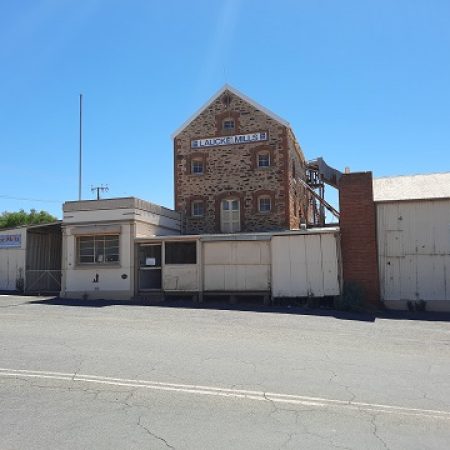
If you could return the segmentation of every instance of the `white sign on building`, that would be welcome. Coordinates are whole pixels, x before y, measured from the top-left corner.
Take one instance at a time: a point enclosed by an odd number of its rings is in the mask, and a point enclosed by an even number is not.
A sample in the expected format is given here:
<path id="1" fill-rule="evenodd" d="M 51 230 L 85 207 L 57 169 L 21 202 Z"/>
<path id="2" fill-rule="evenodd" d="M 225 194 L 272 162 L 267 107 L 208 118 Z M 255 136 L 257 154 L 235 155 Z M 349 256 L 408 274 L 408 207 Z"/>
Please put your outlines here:
<path id="1" fill-rule="evenodd" d="M 191 148 L 203 148 L 208 147 L 230 145 L 250 143 L 264 141 L 268 141 L 268 132 L 258 132 L 250 134 L 216 137 L 203 139 L 193 140 L 191 142 Z"/>
<path id="2" fill-rule="evenodd" d="M 14 248 L 21 247 L 21 235 L 19 234 L 8 234 L 6 235 L 0 235 L 0 248 Z"/>

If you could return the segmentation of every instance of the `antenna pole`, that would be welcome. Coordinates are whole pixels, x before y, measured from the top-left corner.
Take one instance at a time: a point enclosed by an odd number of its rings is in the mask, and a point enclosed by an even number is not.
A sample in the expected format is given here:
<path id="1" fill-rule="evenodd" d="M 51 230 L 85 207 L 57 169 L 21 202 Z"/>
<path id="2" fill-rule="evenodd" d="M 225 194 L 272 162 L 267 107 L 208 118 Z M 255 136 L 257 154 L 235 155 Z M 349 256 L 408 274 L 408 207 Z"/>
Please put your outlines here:
<path id="1" fill-rule="evenodd" d="M 80 94 L 79 99 L 79 193 L 78 198 L 79 196 L 79 201 L 81 201 L 82 193 L 82 104 L 83 96 L 84 95 Z"/>

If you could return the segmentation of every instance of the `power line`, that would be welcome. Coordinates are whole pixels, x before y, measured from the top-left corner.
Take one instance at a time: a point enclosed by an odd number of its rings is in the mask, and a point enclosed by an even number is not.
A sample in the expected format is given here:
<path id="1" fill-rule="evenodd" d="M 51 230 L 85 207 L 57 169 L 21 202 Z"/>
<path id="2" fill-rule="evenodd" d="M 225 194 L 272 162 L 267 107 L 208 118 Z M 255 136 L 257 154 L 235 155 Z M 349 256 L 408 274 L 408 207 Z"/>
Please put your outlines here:
<path id="1" fill-rule="evenodd" d="M 49 200 L 32 198 L 18 197 L 9 196 L 5 195 L 0 195 L 0 198 L 7 199 L 15 200 L 32 201 L 50 203 L 63 203 L 63 201 L 59 200 Z"/>

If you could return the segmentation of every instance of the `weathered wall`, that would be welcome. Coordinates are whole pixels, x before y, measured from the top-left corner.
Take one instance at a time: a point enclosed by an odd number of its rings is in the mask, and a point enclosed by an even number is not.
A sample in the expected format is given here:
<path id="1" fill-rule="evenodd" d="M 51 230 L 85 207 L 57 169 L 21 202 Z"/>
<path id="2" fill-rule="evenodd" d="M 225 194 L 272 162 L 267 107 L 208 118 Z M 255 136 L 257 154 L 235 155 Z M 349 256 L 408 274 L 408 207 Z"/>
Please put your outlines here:
<path id="1" fill-rule="evenodd" d="M 422 300 L 427 301 L 427 309 L 439 311 L 450 311 L 450 200 L 412 201 L 377 203 L 377 220 L 378 242 L 381 297 L 387 307 L 397 309 L 406 309 L 408 301 L 416 302 Z"/>
<path id="2" fill-rule="evenodd" d="M 175 209 L 183 214 L 184 220 L 184 233 L 189 234 L 211 233 L 220 232 L 220 201 L 228 197 L 238 198 L 241 203 L 241 231 L 262 231 L 288 229 L 298 227 L 298 220 L 290 219 L 296 208 L 290 202 L 290 197 L 294 197 L 291 179 L 290 165 L 294 159 L 298 167 L 297 176 L 304 176 L 304 164 L 298 144 L 294 143 L 295 138 L 288 128 L 234 94 L 227 92 L 230 103 L 224 102 L 224 95 L 218 98 L 189 124 L 174 140 L 174 149 Z M 191 140 L 231 134 L 244 134 L 263 131 L 269 133 L 269 141 L 196 149 L 191 149 Z M 259 195 L 269 195 L 272 200 L 272 211 L 268 213 L 258 213 L 257 201 Z M 191 216 L 191 203 L 195 200 L 203 200 L 206 208 L 204 217 L 196 218 Z M 256 162 L 257 152 L 267 150 L 271 157 L 271 166 L 267 168 L 258 168 Z M 205 171 L 203 175 L 191 174 L 190 163 L 193 156 L 200 158 L 204 161 Z M 222 120 L 228 115 L 235 120 L 236 128 L 231 132 L 225 132 L 221 128 Z M 299 192 L 298 201 L 303 202 L 303 196 Z"/>
<path id="3" fill-rule="evenodd" d="M 376 216 L 375 204 L 373 200 L 372 179 L 372 172 L 362 172 L 356 173 L 344 174 L 340 181 L 339 189 L 340 217 L 343 274 L 344 282 L 355 284 L 361 287 L 367 304 L 376 308 L 380 306 L 379 283 L 379 277 L 377 257 Z"/>
<path id="4" fill-rule="evenodd" d="M 26 251 L 26 227 L 22 228 L 10 229 L 0 231 L 0 236 L 11 235 L 20 235 L 21 243 L 20 247 L 0 248 L 0 290 L 14 291 L 24 283 L 25 275 Z"/>
<path id="5" fill-rule="evenodd" d="M 288 210 L 289 215 L 288 220 L 290 230 L 291 229 L 299 229 L 301 223 L 308 223 L 308 213 L 307 194 L 304 187 L 298 182 L 298 179 L 306 180 L 306 162 L 302 151 L 291 129 L 286 130 L 287 137 L 288 153 L 289 166 L 287 170 L 288 174 L 289 193 Z"/>
<path id="6" fill-rule="evenodd" d="M 204 291 L 220 291 L 229 292 L 238 291 L 242 292 L 251 291 L 270 291 L 270 240 L 260 240 L 256 241 L 221 241 L 203 242 L 203 269 Z"/>
<path id="7" fill-rule="evenodd" d="M 90 299 L 96 298 L 129 299 L 134 295 L 134 226 L 129 223 L 116 224 L 120 229 L 119 245 L 120 259 L 119 263 L 105 264 L 78 264 L 76 254 L 76 226 L 63 226 L 63 277 L 61 297 L 81 298 L 86 294 Z"/>
<path id="8" fill-rule="evenodd" d="M 277 297 L 315 297 L 336 296 L 341 293 L 341 281 L 339 235 L 338 231 L 329 232 L 273 236 L 271 243 L 272 265 L 272 296 Z"/>

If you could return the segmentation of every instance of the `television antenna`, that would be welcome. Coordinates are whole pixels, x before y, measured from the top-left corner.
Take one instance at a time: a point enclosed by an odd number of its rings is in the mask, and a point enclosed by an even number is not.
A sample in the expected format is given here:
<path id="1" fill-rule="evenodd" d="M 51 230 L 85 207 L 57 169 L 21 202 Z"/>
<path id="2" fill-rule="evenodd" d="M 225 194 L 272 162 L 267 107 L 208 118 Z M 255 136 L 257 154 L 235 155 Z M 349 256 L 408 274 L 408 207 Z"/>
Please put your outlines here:
<path id="1" fill-rule="evenodd" d="M 108 192 L 109 190 L 109 189 L 108 185 L 104 185 L 102 184 L 99 186 L 92 186 L 91 184 L 91 192 L 96 192 L 96 199 L 99 200 L 100 200 L 100 192 Z"/>

